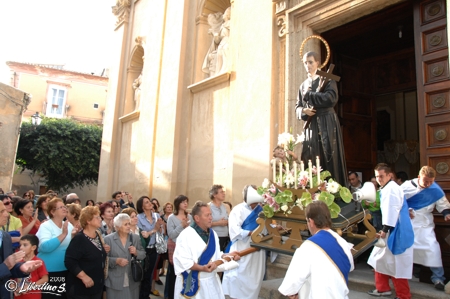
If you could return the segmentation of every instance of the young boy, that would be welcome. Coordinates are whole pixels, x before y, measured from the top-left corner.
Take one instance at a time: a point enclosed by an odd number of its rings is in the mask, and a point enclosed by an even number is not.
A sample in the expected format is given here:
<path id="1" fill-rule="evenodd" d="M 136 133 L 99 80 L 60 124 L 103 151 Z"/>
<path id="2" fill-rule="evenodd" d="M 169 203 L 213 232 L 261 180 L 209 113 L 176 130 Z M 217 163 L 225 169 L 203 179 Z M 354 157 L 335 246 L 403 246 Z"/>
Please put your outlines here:
<path id="1" fill-rule="evenodd" d="M 20 242 L 20 250 L 26 254 L 22 261 L 38 260 L 42 261 L 42 266 L 30 273 L 29 277 L 20 280 L 17 289 L 15 293 L 15 297 L 20 296 L 21 299 L 41 299 L 41 291 L 36 288 L 31 286 L 33 282 L 35 286 L 41 285 L 48 282 L 48 273 L 45 266 L 44 262 L 40 259 L 35 255 L 39 244 L 39 239 L 34 235 L 27 234 L 21 237 Z M 29 289 L 27 292 L 27 285 Z"/>

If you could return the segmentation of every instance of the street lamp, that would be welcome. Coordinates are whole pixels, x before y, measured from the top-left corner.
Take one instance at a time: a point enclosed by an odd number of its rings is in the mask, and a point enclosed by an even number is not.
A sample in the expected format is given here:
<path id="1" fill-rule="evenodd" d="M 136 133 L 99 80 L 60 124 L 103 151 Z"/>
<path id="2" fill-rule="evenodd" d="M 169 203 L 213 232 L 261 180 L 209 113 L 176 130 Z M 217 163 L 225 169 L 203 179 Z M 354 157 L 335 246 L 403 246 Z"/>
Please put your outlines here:
<path id="1" fill-rule="evenodd" d="M 39 112 L 37 112 L 31 116 L 32 120 L 32 125 L 36 126 L 40 125 L 42 119 L 39 114 Z"/>

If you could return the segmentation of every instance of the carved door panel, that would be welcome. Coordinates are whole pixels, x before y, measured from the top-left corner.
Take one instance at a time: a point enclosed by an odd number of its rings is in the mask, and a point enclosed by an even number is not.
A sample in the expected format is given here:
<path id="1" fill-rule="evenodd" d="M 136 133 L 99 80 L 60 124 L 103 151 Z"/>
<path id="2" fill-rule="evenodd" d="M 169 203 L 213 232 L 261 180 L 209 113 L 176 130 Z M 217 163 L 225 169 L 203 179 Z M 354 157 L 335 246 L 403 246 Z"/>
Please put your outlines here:
<path id="1" fill-rule="evenodd" d="M 446 11 L 445 0 L 424 0 L 415 2 L 414 11 L 414 21 L 417 89 L 421 164 L 431 166 L 437 170 L 436 180 L 446 192 L 450 192 L 450 86 Z"/>
<path id="2" fill-rule="evenodd" d="M 446 0 L 416 0 L 414 8 L 414 20 L 416 67 L 419 127 L 421 161 L 421 165 L 430 165 L 437 170 L 436 182 L 442 187 L 449 198 L 450 194 L 450 86 L 446 11 Z M 450 224 L 444 222 L 441 215 L 435 215 L 437 241 L 440 243 L 445 274 L 450 276 L 450 255 L 445 239 L 450 229 Z M 420 281 L 429 282 L 430 273 L 426 267 L 420 277 Z"/>

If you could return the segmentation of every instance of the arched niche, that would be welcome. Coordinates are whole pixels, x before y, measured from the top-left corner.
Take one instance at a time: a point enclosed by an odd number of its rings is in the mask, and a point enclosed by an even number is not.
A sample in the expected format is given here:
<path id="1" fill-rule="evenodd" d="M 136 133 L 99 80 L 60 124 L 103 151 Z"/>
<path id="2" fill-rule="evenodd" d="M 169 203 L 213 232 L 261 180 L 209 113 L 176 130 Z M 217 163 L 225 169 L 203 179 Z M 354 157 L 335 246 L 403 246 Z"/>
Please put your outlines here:
<path id="1" fill-rule="evenodd" d="M 224 13 L 227 8 L 231 6 L 230 0 L 203 0 L 199 2 L 197 9 L 196 28 L 195 71 L 194 82 L 198 82 L 208 77 L 205 73 L 202 72 L 202 65 L 206 54 L 211 44 L 212 36 L 207 32 L 210 28 L 208 23 L 207 18 L 209 14 L 219 12 Z"/>
<path id="2" fill-rule="evenodd" d="M 133 48 L 131 58 L 128 64 L 127 73 L 127 80 L 125 101 L 124 110 L 122 115 L 126 115 L 136 110 L 139 110 L 139 107 L 136 107 L 135 96 L 135 89 L 132 85 L 142 72 L 144 63 L 144 50 L 141 45 L 137 45 Z"/>

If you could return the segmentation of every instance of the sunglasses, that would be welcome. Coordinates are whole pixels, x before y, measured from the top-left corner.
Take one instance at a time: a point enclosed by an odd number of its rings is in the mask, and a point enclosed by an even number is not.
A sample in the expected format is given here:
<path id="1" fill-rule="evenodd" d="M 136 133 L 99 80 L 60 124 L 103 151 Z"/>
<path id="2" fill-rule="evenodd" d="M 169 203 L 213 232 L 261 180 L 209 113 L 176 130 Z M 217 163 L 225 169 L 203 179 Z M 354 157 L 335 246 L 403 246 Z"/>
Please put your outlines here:
<path id="1" fill-rule="evenodd" d="M 6 201 L 8 202 L 4 202 L 2 203 L 6 206 L 12 204 L 12 202 L 10 201 Z"/>

